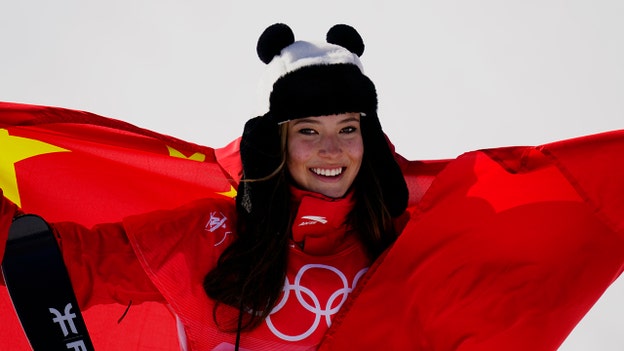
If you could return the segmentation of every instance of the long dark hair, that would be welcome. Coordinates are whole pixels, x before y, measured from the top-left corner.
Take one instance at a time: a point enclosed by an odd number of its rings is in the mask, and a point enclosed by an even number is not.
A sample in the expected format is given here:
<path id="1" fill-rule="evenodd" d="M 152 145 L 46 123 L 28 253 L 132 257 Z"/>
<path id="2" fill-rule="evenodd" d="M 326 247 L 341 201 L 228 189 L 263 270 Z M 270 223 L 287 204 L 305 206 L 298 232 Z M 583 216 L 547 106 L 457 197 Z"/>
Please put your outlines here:
<path id="1" fill-rule="evenodd" d="M 237 238 L 221 255 L 215 268 L 208 273 L 204 280 L 204 288 L 208 296 L 214 300 L 213 318 L 220 328 L 227 331 L 246 330 L 255 328 L 268 316 L 280 297 L 285 280 L 288 258 L 290 230 L 295 212 L 291 205 L 289 185 L 290 177 L 283 161 L 278 170 L 266 182 L 271 185 L 271 196 L 267 198 L 262 216 L 249 216 L 239 211 Z M 375 260 L 397 237 L 392 218 L 383 201 L 380 184 L 368 158 L 366 144 L 362 164 L 353 186 L 355 205 L 346 220 L 358 235 L 371 261 Z M 228 305 L 241 311 L 237 319 L 224 320 L 219 313 L 220 305 Z M 286 128 L 281 128 L 282 142 L 284 162 L 286 157 L 285 147 L 286 139 Z"/>

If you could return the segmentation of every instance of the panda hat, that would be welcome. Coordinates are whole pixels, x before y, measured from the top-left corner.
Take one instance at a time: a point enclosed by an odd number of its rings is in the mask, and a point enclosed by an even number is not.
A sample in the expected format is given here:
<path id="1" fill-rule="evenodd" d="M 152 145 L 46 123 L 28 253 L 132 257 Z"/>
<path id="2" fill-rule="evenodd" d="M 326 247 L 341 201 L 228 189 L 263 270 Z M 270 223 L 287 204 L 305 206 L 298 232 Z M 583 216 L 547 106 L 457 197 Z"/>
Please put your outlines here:
<path id="1" fill-rule="evenodd" d="M 364 44 L 358 32 L 348 25 L 340 24 L 333 26 L 327 33 L 326 42 L 295 41 L 293 31 L 285 24 L 277 23 L 266 28 L 257 42 L 257 55 L 268 67 L 261 85 L 261 92 L 265 98 L 264 107 L 259 116 L 246 122 L 240 149 L 243 168 L 243 179 L 262 179 L 273 173 L 279 166 L 282 159 L 278 125 L 294 119 L 354 112 L 362 115 L 360 122 L 364 148 L 364 157 L 370 160 L 380 185 L 385 204 L 392 216 L 399 216 L 407 206 L 408 192 L 405 180 L 382 130 L 377 114 L 377 96 L 374 84 L 363 72 L 363 67 L 359 58 L 364 53 Z M 249 215 L 270 200 L 270 184 L 260 185 L 267 182 L 249 182 L 241 181 L 236 204 Z"/>

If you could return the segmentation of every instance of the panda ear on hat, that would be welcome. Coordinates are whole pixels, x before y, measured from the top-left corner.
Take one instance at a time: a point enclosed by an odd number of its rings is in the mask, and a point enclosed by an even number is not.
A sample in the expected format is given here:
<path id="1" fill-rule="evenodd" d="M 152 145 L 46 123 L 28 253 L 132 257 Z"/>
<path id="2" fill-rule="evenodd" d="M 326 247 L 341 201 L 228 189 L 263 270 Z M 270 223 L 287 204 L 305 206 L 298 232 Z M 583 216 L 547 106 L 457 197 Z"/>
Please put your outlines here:
<path id="1" fill-rule="evenodd" d="M 359 57 L 361 57 L 364 51 L 365 47 L 363 40 L 359 33 L 352 27 L 348 25 L 344 24 L 337 24 L 331 27 L 326 36 L 326 40 L 328 43 L 338 45 L 343 47 Z"/>
<path id="2" fill-rule="evenodd" d="M 256 50 L 258 55 L 262 62 L 269 64 L 274 57 L 280 54 L 281 50 L 295 42 L 294 34 L 288 25 L 281 23 L 275 23 L 264 30 L 258 40 Z"/>

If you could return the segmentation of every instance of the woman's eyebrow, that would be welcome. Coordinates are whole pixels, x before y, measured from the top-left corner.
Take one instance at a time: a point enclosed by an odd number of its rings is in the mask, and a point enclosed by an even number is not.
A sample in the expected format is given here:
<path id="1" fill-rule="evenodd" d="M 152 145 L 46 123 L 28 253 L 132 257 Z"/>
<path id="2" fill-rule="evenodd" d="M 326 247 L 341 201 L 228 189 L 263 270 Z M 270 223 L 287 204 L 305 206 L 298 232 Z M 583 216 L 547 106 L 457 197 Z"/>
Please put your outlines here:
<path id="1" fill-rule="evenodd" d="M 315 119 L 311 118 L 301 118 L 293 121 L 293 125 L 297 125 L 303 123 L 320 124 L 321 122 Z"/>
<path id="2" fill-rule="evenodd" d="M 356 117 L 348 117 L 344 119 L 339 121 L 339 123 L 343 123 L 360 122 L 360 118 Z"/>

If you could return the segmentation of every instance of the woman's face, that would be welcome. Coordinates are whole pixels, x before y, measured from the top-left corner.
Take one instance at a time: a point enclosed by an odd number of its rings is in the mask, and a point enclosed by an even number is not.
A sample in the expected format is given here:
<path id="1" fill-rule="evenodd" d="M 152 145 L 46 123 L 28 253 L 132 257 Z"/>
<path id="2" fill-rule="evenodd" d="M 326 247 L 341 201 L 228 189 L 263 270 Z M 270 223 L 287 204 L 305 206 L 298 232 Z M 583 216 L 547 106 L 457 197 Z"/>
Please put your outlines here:
<path id="1" fill-rule="evenodd" d="M 361 165 L 364 149 L 360 125 L 360 113 L 346 113 L 342 114 L 298 119 L 288 122 L 287 165 L 289 171 L 296 184 L 301 188 L 335 198 L 343 197 L 352 185 Z"/>

